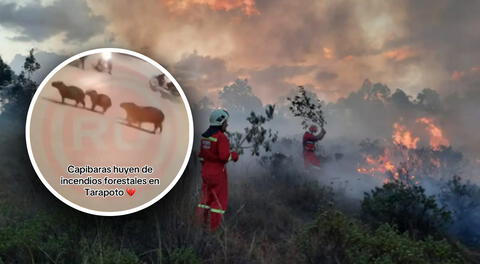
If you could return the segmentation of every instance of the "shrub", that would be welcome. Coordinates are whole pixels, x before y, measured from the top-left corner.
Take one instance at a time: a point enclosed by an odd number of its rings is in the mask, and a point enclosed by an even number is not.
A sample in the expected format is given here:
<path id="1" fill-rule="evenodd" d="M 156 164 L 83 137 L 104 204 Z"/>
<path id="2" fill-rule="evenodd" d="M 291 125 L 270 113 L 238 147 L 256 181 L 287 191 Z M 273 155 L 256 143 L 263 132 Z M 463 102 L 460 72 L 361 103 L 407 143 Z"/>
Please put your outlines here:
<path id="1" fill-rule="evenodd" d="M 465 182 L 458 176 L 454 176 L 451 180 L 447 182 L 439 196 L 439 201 L 452 212 L 453 223 L 449 228 L 450 234 L 457 238 L 467 245 L 472 246 L 476 246 L 480 245 L 480 187 L 469 182 Z"/>
<path id="2" fill-rule="evenodd" d="M 411 237 L 416 238 L 425 238 L 428 236 L 436 236 L 442 233 L 446 226 L 451 220 L 451 213 L 443 208 L 439 208 L 436 201 L 433 196 L 426 196 L 424 188 L 420 186 L 414 186 L 406 185 L 401 182 L 385 183 L 382 188 L 377 187 L 369 193 L 366 192 L 361 206 L 362 216 L 365 221 L 377 227 L 384 223 L 397 226 L 400 232 L 408 232 Z"/>
<path id="3" fill-rule="evenodd" d="M 365 226 L 337 211 L 329 210 L 319 215 L 315 222 L 304 229 L 295 239 L 295 243 L 297 262 L 310 263 L 464 263 L 464 259 L 459 251 L 445 240 L 435 240 L 429 237 L 424 240 L 415 240 L 409 237 L 407 233 L 401 233 L 394 227 L 388 224 L 382 224 L 372 232 Z"/>

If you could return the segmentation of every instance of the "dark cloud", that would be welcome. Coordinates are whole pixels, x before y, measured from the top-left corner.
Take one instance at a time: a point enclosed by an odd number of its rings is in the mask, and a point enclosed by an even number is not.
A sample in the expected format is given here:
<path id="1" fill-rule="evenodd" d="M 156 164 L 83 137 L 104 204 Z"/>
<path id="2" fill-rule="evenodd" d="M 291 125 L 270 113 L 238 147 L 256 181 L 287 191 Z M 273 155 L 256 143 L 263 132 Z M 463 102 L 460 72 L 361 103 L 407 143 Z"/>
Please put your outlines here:
<path id="1" fill-rule="evenodd" d="M 50 5 L 44 6 L 38 3 L 34 3 L 24 6 L 18 6 L 12 3 L 0 3 L 0 25 L 7 29 L 11 30 L 18 34 L 12 40 L 21 41 L 42 41 L 60 33 L 66 33 L 65 41 L 72 42 L 79 42 L 87 40 L 99 32 L 103 32 L 105 23 L 102 17 L 92 15 L 90 10 L 85 1 L 79 0 L 70 1 L 68 0 L 58 0 Z"/>
<path id="2" fill-rule="evenodd" d="M 319 71 L 315 76 L 316 80 L 320 82 L 326 81 L 330 81 L 338 78 L 338 74 L 336 73 L 323 71 Z"/>
<path id="3" fill-rule="evenodd" d="M 235 80 L 237 74 L 229 71 L 224 60 L 219 58 L 215 58 L 208 56 L 202 56 L 195 52 L 184 56 L 178 62 L 173 65 L 173 72 L 183 84 L 199 90 L 218 89 Z"/>

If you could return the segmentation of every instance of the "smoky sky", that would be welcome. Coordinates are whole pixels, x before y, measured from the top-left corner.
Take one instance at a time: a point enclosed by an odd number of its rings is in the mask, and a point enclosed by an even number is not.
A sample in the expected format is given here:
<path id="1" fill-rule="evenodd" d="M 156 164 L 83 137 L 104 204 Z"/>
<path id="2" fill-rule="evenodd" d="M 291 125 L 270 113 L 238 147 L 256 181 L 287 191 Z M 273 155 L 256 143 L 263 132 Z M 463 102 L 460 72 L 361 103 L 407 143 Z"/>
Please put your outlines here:
<path id="1" fill-rule="evenodd" d="M 411 0 L 398 3 L 406 14 L 400 19 L 408 33 L 404 36 L 387 42 L 387 46 L 397 46 L 410 45 L 431 50 L 437 54 L 449 70 L 460 70 L 477 66 L 480 53 L 479 45 L 480 41 L 480 20 L 478 15 L 480 10 L 480 2 L 476 1 L 463 1 L 441 0 L 433 2 L 431 1 L 418 1 Z"/>
<path id="2" fill-rule="evenodd" d="M 319 81 L 326 81 L 333 80 L 337 78 L 338 78 L 338 74 L 331 72 L 323 71 L 319 71 L 316 75 L 316 79 Z"/>
<path id="3" fill-rule="evenodd" d="M 323 98 L 334 101 L 359 88 L 365 79 L 386 84 L 393 89 L 401 88 L 410 94 L 415 94 L 428 87 L 447 95 L 476 87 L 480 80 L 480 18 L 480 1 L 437 0 L 417 1 L 413 0 L 401 1 L 370 0 L 366 1 L 342 0 L 317 1 L 313 0 L 237 0 L 233 1 L 221 0 L 147 0 L 143 1 L 111 0 L 100 1 L 86 0 L 65 1 L 60 0 L 47 7 L 37 4 L 18 6 L 14 4 L 0 4 L 0 26 L 16 29 L 18 40 L 31 40 L 42 41 L 59 33 L 66 32 L 66 41 L 81 41 L 100 33 L 113 36 L 116 46 L 140 52 L 155 59 L 179 77 L 182 85 L 194 88 L 200 98 L 234 82 L 237 78 L 248 79 L 253 91 L 266 103 L 272 103 L 299 85 L 310 87 Z"/>
<path id="4" fill-rule="evenodd" d="M 315 68 L 315 66 L 287 65 L 283 65 L 281 66 L 272 66 L 265 68 L 248 72 L 247 76 L 250 76 L 250 82 L 253 88 L 254 93 L 261 98 L 267 98 L 272 96 L 272 90 L 277 94 L 286 94 L 297 84 L 290 78 L 294 78 L 296 76 L 311 73 Z"/>
<path id="5" fill-rule="evenodd" d="M 18 6 L 13 3 L 0 3 L 0 25 L 6 29 L 14 31 L 17 35 L 12 39 L 18 41 L 35 41 L 40 42 L 61 33 L 65 33 L 65 41 L 72 42 L 77 42 L 86 41 L 96 34 L 102 32 L 104 28 L 104 20 L 99 16 L 92 15 L 89 7 L 85 1 L 79 0 L 58 0 L 49 5 L 44 6 L 39 3 L 33 3 L 23 6 Z"/>
<path id="6" fill-rule="evenodd" d="M 477 15 L 480 11 L 480 2 L 447 0 L 433 1 L 399 1 L 391 2 L 375 0 L 361 2 L 352 0 L 324 1 L 304 0 L 298 1 L 282 0 L 274 1 L 260 0 L 247 2 L 256 12 L 246 12 L 244 4 L 222 9 L 223 1 L 184 1 L 181 8 L 172 8 L 171 1 L 149 1 L 135 2 L 118 0 L 99 3 L 91 2 L 91 6 L 97 6 L 96 13 L 105 17 L 114 35 L 128 46 L 146 51 L 170 64 L 185 60 L 191 54 L 208 58 L 216 63 L 205 64 L 192 73 L 190 80 L 200 77 L 218 78 L 210 81 L 198 79 L 200 86 L 210 85 L 209 90 L 219 89 L 239 75 L 250 80 L 253 89 L 264 101 L 271 102 L 275 96 L 279 97 L 288 93 L 288 89 L 300 85 L 310 86 L 330 99 L 342 97 L 357 89 L 365 79 L 382 82 L 394 88 L 401 88 L 414 94 L 425 88 L 430 88 L 449 93 L 453 89 L 462 90 L 462 76 L 472 76 L 472 69 L 479 66 L 480 22 Z M 457 70 L 456 80 L 452 80 L 452 76 Z"/>
<path id="7" fill-rule="evenodd" d="M 236 74 L 229 71 L 224 60 L 207 56 L 201 56 L 195 52 L 184 56 L 174 65 L 174 70 L 179 77 L 186 83 L 193 82 L 190 84 L 195 85 L 197 89 L 210 89 L 224 86 L 236 78 Z"/>

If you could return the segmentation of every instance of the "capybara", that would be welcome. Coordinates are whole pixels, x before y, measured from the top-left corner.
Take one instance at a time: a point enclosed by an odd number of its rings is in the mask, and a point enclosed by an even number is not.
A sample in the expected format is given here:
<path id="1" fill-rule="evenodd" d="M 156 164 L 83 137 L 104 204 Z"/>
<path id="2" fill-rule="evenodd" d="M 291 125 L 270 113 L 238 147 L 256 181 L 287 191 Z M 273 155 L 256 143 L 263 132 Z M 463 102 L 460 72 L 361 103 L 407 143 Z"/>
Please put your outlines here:
<path id="1" fill-rule="evenodd" d="M 91 108 L 92 111 L 95 111 L 95 108 L 97 105 L 103 108 L 103 113 L 105 113 L 111 106 L 112 105 L 110 97 L 104 94 L 99 94 L 94 90 L 88 90 L 84 93 L 90 97 L 92 105 Z"/>
<path id="2" fill-rule="evenodd" d="M 58 81 L 54 81 L 56 82 L 52 82 L 52 86 L 58 89 L 60 94 L 62 98 L 62 104 L 66 103 L 64 102 L 65 98 L 75 100 L 76 104 L 74 105 L 77 106 L 79 102 L 80 103 L 85 107 L 85 100 L 84 102 L 85 95 L 82 89 L 79 88 L 75 86 L 68 86 L 63 83 L 64 82 Z"/>
<path id="3" fill-rule="evenodd" d="M 146 122 L 154 124 L 154 128 L 153 133 L 155 133 L 158 127 L 162 133 L 162 123 L 164 120 L 164 115 L 161 110 L 154 107 L 146 106 L 139 106 L 134 103 L 130 102 L 125 102 L 120 104 L 121 108 L 125 109 L 127 115 L 126 119 L 128 124 L 137 123 L 140 128 L 142 123 Z"/>

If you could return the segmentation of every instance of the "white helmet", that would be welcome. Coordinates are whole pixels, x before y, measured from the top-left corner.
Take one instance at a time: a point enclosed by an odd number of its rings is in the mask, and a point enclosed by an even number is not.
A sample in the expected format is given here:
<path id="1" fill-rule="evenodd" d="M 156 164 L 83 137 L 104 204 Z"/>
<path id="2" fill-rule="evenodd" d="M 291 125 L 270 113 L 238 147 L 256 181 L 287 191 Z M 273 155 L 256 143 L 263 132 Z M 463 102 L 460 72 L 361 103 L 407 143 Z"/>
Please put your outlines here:
<path id="1" fill-rule="evenodd" d="M 215 110 L 211 113 L 209 121 L 211 126 L 221 126 L 229 118 L 229 114 L 226 110 L 220 109 L 216 109 L 218 110 Z"/>

